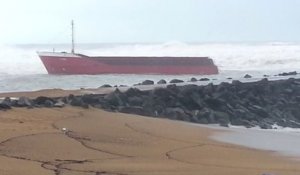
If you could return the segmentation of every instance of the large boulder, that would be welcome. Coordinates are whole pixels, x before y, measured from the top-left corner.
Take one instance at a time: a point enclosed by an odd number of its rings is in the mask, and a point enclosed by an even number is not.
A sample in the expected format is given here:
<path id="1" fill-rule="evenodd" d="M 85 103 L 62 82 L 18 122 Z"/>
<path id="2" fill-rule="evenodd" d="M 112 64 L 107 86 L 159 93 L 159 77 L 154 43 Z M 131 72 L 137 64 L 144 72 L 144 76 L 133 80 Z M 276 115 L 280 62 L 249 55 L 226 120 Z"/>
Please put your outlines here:
<path id="1" fill-rule="evenodd" d="M 154 83 L 154 81 L 150 80 L 146 80 L 141 83 L 143 85 L 153 85 Z"/>
<path id="2" fill-rule="evenodd" d="M 181 108 L 175 107 L 177 108 L 166 108 L 163 114 L 165 116 L 171 119 L 173 119 L 185 121 L 190 121 L 190 117 L 186 114 L 184 110 Z"/>
<path id="3" fill-rule="evenodd" d="M 237 86 L 241 86 L 243 83 L 238 80 L 233 80 L 232 83 L 232 85 Z"/>
<path id="4" fill-rule="evenodd" d="M 228 127 L 230 123 L 230 117 L 227 113 L 219 111 L 214 111 L 213 114 L 215 119 L 218 124 L 220 124 L 220 126 Z"/>
<path id="5" fill-rule="evenodd" d="M 0 104 L 0 110 L 4 110 L 11 109 L 11 107 L 12 103 L 10 98 L 9 97 L 5 97 L 7 98 L 3 98 L 5 99 L 1 101 Z"/>
<path id="6" fill-rule="evenodd" d="M 152 90 L 150 94 L 153 96 L 166 100 L 169 98 L 167 97 L 178 95 L 174 93 L 174 92 L 167 88 L 156 88 Z"/>
<path id="7" fill-rule="evenodd" d="M 215 119 L 214 111 L 208 108 L 205 107 L 200 110 L 195 110 L 193 113 L 193 118 L 195 118 L 200 122 L 198 123 L 205 124 L 214 124 L 218 122 Z"/>
<path id="8" fill-rule="evenodd" d="M 166 84 L 167 83 L 166 80 L 162 79 L 158 81 L 157 84 Z"/>
<path id="9" fill-rule="evenodd" d="M 55 102 L 55 100 L 51 98 L 43 96 L 40 96 L 35 99 L 33 101 L 35 105 L 49 107 L 53 107 L 53 105 Z"/>
<path id="10" fill-rule="evenodd" d="M 100 86 L 100 88 L 111 88 L 112 86 L 108 84 L 103 84 L 105 85 Z"/>
<path id="11" fill-rule="evenodd" d="M 128 97 L 136 96 L 140 96 L 145 94 L 148 92 L 144 92 L 137 88 L 130 88 L 125 92 L 123 94 Z"/>
<path id="12" fill-rule="evenodd" d="M 33 107 L 33 104 L 31 100 L 27 97 L 20 97 L 17 101 L 16 105 L 18 106 L 16 107 Z"/>
<path id="13" fill-rule="evenodd" d="M 208 107 L 209 107 L 214 110 L 221 110 L 225 107 L 226 107 L 227 104 L 226 101 L 222 100 L 223 99 L 213 98 L 206 98 L 204 101 Z"/>
<path id="14" fill-rule="evenodd" d="M 200 78 L 199 81 L 209 81 L 211 79 L 207 78 Z"/>
<path id="15" fill-rule="evenodd" d="M 196 82 L 198 80 L 194 77 L 193 77 L 189 80 L 192 82 Z"/>
<path id="16" fill-rule="evenodd" d="M 5 97 L 1 102 L 0 104 L 5 108 L 5 105 L 7 109 L 8 108 L 12 106 L 12 101 L 10 97 Z"/>
<path id="17" fill-rule="evenodd" d="M 142 106 L 143 102 L 144 101 L 142 97 L 136 96 L 131 96 L 133 97 L 128 97 L 128 102 L 130 106 Z"/>
<path id="18" fill-rule="evenodd" d="M 297 75 L 297 72 L 295 71 L 291 71 L 293 72 L 284 72 L 277 75 L 281 76 L 284 76 Z"/>
<path id="19" fill-rule="evenodd" d="M 269 116 L 269 112 L 264 108 L 260 106 L 256 105 L 250 105 L 252 106 L 248 106 L 248 110 L 251 112 L 255 114 L 261 118 L 268 118 Z"/>
<path id="20" fill-rule="evenodd" d="M 126 103 L 123 98 L 125 96 L 121 94 L 123 93 L 117 92 L 113 92 L 104 96 L 104 100 L 106 100 L 110 105 L 118 107 L 116 106 L 125 106 L 125 102 Z"/>
<path id="21" fill-rule="evenodd" d="M 0 110 L 4 110 L 11 109 L 11 105 L 10 107 L 9 105 L 0 103 Z"/>
<path id="22" fill-rule="evenodd" d="M 97 94 L 86 94 L 82 96 L 81 99 L 84 103 L 92 105 L 97 104 L 99 103 L 104 96 L 105 95 Z"/>
<path id="23" fill-rule="evenodd" d="M 244 78 L 252 78 L 252 76 L 248 74 L 244 75 Z"/>
<path id="24" fill-rule="evenodd" d="M 75 96 L 71 99 L 70 104 L 70 105 L 75 106 L 86 108 L 89 108 L 89 105 L 82 100 L 82 97 L 78 96 Z"/>
<path id="25" fill-rule="evenodd" d="M 177 79 L 173 79 L 168 83 L 183 83 L 185 81 Z"/>

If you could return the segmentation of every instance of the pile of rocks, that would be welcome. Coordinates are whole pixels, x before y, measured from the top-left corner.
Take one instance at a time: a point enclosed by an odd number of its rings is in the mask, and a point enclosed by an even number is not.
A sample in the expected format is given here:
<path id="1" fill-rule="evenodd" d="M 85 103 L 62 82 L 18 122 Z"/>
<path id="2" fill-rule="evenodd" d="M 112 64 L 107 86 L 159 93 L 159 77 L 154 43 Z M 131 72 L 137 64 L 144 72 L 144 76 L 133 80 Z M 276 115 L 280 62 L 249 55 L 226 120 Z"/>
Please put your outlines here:
<path id="1" fill-rule="evenodd" d="M 29 108 L 40 107 L 58 107 L 60 108 L 65 106 L 66 102 L 65 98 L 52 98 L 40 96 L 41 97 L 39 97 L 35 99 L 30 99 L 26 97 L 21 97 L 17 99 L 14 98 L 12 99 L 8 97 L 7 97 L 0 101 L 0 110 L 3 110 L 10 109 L 13 107 L 25 107 Z"/>
<path id="2" fill-rule="evenodd" d="M 222 126 L 228 126 L 229 124 L 250 127 L 258 126 L 264 129 L 272 128 L 274 124 L 285 127 L 300 128 L 300 80 L 291 78 L 286 80 L 269 81 L 267 78 L 257 82 L 251 82 L 245 83 L 235 80 L 231 83 L 222 83 L 218 85 L 209 84 L 205 86 L 190 85 L 176 86 L 175 84 L 169 85 L 165 88 L 158 88 L 147 91 L 142 91 L 133 87 L 124 92 L 120 92 L 118 89 L 111 93 L 106 95 L 100 94 L 96 95 L 94 94 L 79 96 L 70 95 L 67 97 L 51 98 L 45 97 L 39 97 L 35 99 L 30 99 L 23 97 L 17 100 L 12 100 L 8 97 L 2 101 L 0 107 L 2 109 L 8 109 L 12 107 L 62 107 L 65 105 L 80 106 L 86 108 L 90 106 L 116 112 L 136 114 L 140 115 L 186 121 L 205 124 L 219 124 Z"/>
<path id="3" fill-rule="evenodd" d="M 219 124 L 223 126 L 234 125 L 241 125 L 247 127 L 259 126 L 265 129 L 272 128 L 272 125 L 276 124 L 280 126 L 298 128 L 300 127 L 300 80 L 293 79 L 273 81 L 269 81 L 265 78 L 258 82 L 244 83 L 237 81 L 233 81 L 232 84 L 224 83 L 217 85 L 210 84 L 206 86 L 188 85 L 182 86 L 170 85 L 165 88 L 159 88 L 149 91 L 141 91 L 137 89 L 130 89 L 124 93 L 117 91 L 107 95 L 100 100 L 102 104 L 102 108 L 109 110 L 127 113 L 131 113 L 148 116 L 167 118 L 206 124 Z"/>

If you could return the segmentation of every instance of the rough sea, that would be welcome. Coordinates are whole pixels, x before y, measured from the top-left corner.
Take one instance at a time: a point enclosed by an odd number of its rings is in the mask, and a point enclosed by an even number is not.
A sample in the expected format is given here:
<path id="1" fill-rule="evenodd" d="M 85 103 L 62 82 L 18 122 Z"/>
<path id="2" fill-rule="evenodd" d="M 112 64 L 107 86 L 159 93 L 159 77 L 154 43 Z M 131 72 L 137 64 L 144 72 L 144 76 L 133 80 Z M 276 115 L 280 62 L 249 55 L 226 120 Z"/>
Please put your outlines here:
<path id="1" fill-rule="evenodd" d="M 294 71 L 300 72 L 300 43 L 281 43 L 277 42 L 263 43 L 210 43 L 190 44 L 175 41 L 171 42 L 156 44 L 80 44 L 76 46 L 76 52 L 92 56 L 186 56 L 207 56 L 211 57 L 219 68 L 221 74 L 209 76 L 189 75 L 48 75 L 36 52 L 41 51 L 69 51 L 71 45 L 63 44 L 48 44 L 0 45 L 0 92 L 28 91 L 55 88 L 68 89 L 91 88 L 97 88 L 104 84 L 117 85 L 126 85 L 130 86 L 141 82 L 147 79 L 157 81 L 161 79 L 170 80 L 175 78 L 187 81 L 192 77 L 201 78 L 206 77 L 212 79 L 212 82 L 217 81 L 228 81 L 227 78 L 231 78 L 241 80 L 245 74 L 249 74 L 258 79 L 262 78 L 265 75 L 271 75 L 271 77 L 280 73 Z"/>

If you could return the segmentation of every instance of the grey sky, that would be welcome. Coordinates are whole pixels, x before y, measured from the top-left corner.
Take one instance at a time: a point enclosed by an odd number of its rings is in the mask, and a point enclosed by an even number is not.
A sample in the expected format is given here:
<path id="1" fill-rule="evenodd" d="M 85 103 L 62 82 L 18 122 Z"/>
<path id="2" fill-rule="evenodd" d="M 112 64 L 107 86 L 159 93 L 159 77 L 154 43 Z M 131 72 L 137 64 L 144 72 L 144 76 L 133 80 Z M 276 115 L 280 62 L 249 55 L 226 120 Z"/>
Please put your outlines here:
<path id="1" fill-rule="evenodd" d="M 65 43 L 69 42 L 70 34 L 70 20 L 74 18 L 76 25 L 76 42 L 165 42 L 173 40 L 187 42 L 217 42 L 248 41 L 300 41 L 300 0 L 0 0 L 0 43 Z"/>

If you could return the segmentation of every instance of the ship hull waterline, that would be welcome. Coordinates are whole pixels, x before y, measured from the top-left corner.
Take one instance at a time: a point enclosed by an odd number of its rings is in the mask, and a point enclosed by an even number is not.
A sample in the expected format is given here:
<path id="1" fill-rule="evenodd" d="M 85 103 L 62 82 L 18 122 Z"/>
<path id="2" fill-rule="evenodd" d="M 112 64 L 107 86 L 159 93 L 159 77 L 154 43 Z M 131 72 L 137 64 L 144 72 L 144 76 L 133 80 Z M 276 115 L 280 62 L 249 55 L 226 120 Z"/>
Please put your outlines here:
<path id="1" fill-rule="evenodd" d="M 156 74 L 171 75 L 192 74 L 207 75 L 218 74 L 218 69 L 211 59 L 207 57 L 132 57 L 128 56 L 120 57 L 91 57 L 79 54 L 63 53 L 38 53 L 40 58 L 49 74 L 59 74 L 63 75 L 84 74 L 90 75 L 103 74 Z"/>

